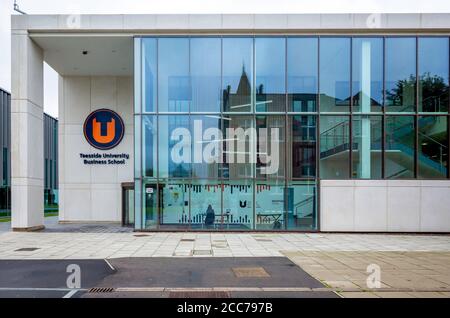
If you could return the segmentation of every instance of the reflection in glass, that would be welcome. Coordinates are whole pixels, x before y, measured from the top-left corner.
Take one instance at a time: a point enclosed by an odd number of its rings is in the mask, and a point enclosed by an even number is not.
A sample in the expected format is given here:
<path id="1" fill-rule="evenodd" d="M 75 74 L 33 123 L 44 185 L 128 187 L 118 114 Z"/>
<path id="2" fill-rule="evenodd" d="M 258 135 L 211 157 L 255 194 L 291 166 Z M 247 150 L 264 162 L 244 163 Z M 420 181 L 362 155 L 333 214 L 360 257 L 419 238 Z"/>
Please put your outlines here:
<path id="1" fill-rule="evenodd" d="M 312 112 L 316 111 L 318 75 L 318 38 L 287 38 L 287 80 L 288 102 L 288 111 L 295 112 Z"/>
<path id="2" fill-rule="evenodd" d="M 143 100 L 145 107 L 145 112 L 156 112 L 157 81 L 156 79 L 157 73 L 157 40 L 155 39 L 147 38 L 142 40 L 142 90 Z"/>
<path id="3" fill-rule="evenodd" d="M 252 116 L 226 115 L 225 114 L 223 122 L 224 128 L 223 132 L 224 136 L 223 153 L 222 178 L 227 179 L 250 178 L 254 176 L 255 159 L 252 159 L 252 154 L 256 154 L 256 145 L 251 141 L 251 137 L 254 132 L 254 120 Z"/>
<path id="4" fill-rule="evenodd" d="M 160 38 L 158 41 L 158 108 L 159 112 L 188 112 L 191 99 L 191 93 L 189 73 L 189 39 L 185 38 Z"/>
<path id="5" fill-rule="evenodd" d="M 192 178 L 212 178 L 217 179 L 219 176 L 219 171 L 220 163 L 223 158 L 222 147 L 222 140 L 221 117 L 216 115 L 192 115 L 190 123 L 191 127 L 190 130 L 193 137 L 192 142 Z"/>
<path id="6" fill-rule="evenodd" d="M 289 176 L 289 178 L 314 178 L 316 174 L 316 135 L 317 131 L 316 116 L 290 116 L 288 120 L 288 145 L 287 149 L 288 169 L 291 169 Z"/>
<path id="7" fill-rule="evenodd" d="M 157 162 L 156 158 L 157 154 L 157 125 L 156 116 L 145 115 L 142 116 L 143 126 L 143 131 L 142 135 L 143 141 L 143 149 L 142 154 L 143 158 L 144 174 L 147 177 L 157 177 Z"/>
<path id="8" fill-rule="evenodd" d="M 226 222 L 226 218 L 224 218 L 221 212 L 221 184 L 214 181 L 198 180 L 193 183 L 191 187 L 191 207 L 190 205 L 191 213 L 191 224 L 193 229 L 209 229 L 209 230 L 222 228 Z"/>
<path id="9" fill-rule="evenodd" d="M 349 116 L 320 116 L 320 176 L 324 179 L 349 179 Z"/>
<path id="10" fill-rule="evenodd" d="M 220 112 L 221 96 L 221 38 L 191 38 L 190 43 L 190 77 L 192 89 L 192 97 L 191 112 Z"/>
<path id="11" fill-rule="evenodd" d="M 224 111 L 229 112 L 252 112 L 252 92 L 253 70 L 253 38 L 223 38 L 222 48 L 223 52 L 222 69 L 223 74 L 222 81 L 223 99 Z"/>
<path id="12" fill-rule="evenodd" d="M 419 87 L 419 111 L 424 112 L 447 112 L 449 103 L 449 40 L 447 37 L 443 38 L 434 37 L 432 38 L 418 38 L 418 47 Z"/>
<path id="13" fill-rule="evenodd" d="M 393 179 L 414 178 L 414 161 L 415 143 L 414 116 L 386 116 L 385 132 L 386 136 L 385 143 L 385 177 L 388 179 Z"/>
<path id="14" fill-rule="evenodd" d="M 382 116 L 372 116 L 363 115 L 359 116 L 353 116 L 352 139 L 352 155 L 353 167 L 352 178 L 369 179 L 381 179 L 381 164 L 382 160 L 381 156 L 382 144 Z"/>
<path id="15" fill-rule="evenodd" d="M 253 198 L 253 182 L 250 180 L 231 180 L 224 183 L 223 188 L 223 217 L 225 221 L 224 228 L 231 230 L 246 230 L 255 228 L 254 227 Z"/>
<path id="16" fill-rule="evenodd" d="M 284 112 L 286 107 L 286 101 L 285 72 L 286 68 L 285 53 L 285 38 L 255 38 L 255 58 L 256 88 L 256 112 Z"/>
<path id="17" fill-rule="evenodd" d="M 160 182 L 158 194 L 159 196 L 159 211 L 160 215 L 159 219 L 161 227 L 168 228 L 166 227 L 180 228 L 184 227 L 188 229 L 190 216 L 189 209 L 190 200 L 189 197 L 190 186 L 188 182 L 180 181 L 175 182 Z"/>
<path id="18" fill-rule="evenodd" d="M 158 156 L 159 178 L 165 178 L 169 177 L 174 178 L 180 178 L 189 177 L 190 175 L 192 155 L 191 153 L 192 137 L 190 132 L 189 117 L 182 115 L 158 115 Z"/>
<path id="19" fill-rule="evenodd" d="M 302 182 L 289 182 L 287 190 L 287 205 L 286 222 L 288 230 L 304 230 L 306 231 L 317 230 L 317 188 L 314 182 Z"/>
<path id="20" fill-rule="evenodd" d="M 373 112 L 382 112 L 381 107 L 383 103 L 383 38 L 353 38 L 352 45 L 352 75 L 353 73 L 352 84 L 353 112 L 360 112 L 364 113 Z"/>
<path id="21" fill-rule="evenodd" d="M 156 184 L 152 183 L 145 183 L 143 187 L 142 196 L 143 194 L 143 220 L 142 220 L 144 227 L 148 229 L 152 228 L 156 228 L 158 224 L 157 193 L 157 188 Z"/>
<path id="22" fill-rule="evenodd" d="M 386 106 L 388 112 L 411 112 L 415 110 L 416 76 L 416 38 L 386 38 L 385 47 L 386 62 L 385 73 Z"/>
<path id="23" fill-rule="evenodd" d="M 443 116 L 420 116 L 418 120 L 419 125 L 418 140 L 419 151 L 418 156 L 418 163 L 419 177 L 424 179 L 447 178 L 448 161 L 448 150 L 447 117 Z"/>
<path id="24" fill-rule="evenodd" d="M 262 116 L 258 115 L 256 118 L 257 142 L 256 149 L 258 155 L 256 165 L 256 176 L 260 179 L 269 179 L 284 178 L 285 154 L 285 126 L 286 120 L 284 116 Z"/>
<path id="25" fill-rule="evenodd" d="M 255 191 L 256 203 L 255 207 L 256 219 L 256 230 L 280 230 L 285 229 L 285 198 L 285 183 L 282 181 L 276 183 L 256 182 L 255 187 Z"/>
<path id="26" fill-rule="evenodd" d="M 320 38 L 320 112 L 345 112 L 349 111 L 350 85 L 350 38 Z"/>

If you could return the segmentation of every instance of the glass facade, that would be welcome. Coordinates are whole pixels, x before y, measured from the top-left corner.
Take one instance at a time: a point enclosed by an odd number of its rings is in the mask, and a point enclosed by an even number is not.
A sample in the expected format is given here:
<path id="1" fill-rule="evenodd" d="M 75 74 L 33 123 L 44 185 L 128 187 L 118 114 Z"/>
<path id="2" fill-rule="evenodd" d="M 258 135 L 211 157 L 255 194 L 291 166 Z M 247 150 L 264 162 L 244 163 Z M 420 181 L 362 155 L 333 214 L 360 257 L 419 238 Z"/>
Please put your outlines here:
<path id="1" fill-rule="evenodd" d="M 135 40 L 135 195 L 136 229 L 248 230 L 289 230 L 318 231 L 318 198 L 320 179 L 448 179 L 449 113 L 449 37 L 315 36 L 176 36 L 170 37 L 140 37 Z"/>

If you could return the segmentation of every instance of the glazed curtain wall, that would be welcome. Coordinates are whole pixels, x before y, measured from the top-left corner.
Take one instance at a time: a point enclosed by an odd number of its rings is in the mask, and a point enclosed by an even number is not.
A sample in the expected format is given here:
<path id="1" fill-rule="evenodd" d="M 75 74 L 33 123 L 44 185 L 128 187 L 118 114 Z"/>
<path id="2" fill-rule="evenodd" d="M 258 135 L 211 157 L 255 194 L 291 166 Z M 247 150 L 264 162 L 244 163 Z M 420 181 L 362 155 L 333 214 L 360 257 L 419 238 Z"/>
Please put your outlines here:
<path id="1" fill-rule="evenodd" d="M 439 179 L 448 178 L 449 42 L 448 37 L 237 37 L 144 37 L 135 39 L 135 167 L 137 228 L 183 227 L 196 229 L 317 230 L 317 179 L 389 179 L 410 178 Z M 211 127 L 223 132 L 230 128 L 275 128 L 279 130 L 278 143 L 279 164 L 274 174 L 262 174 L 262 162 L 174 162 L 171 155 L 178 142 L 171 140 L 172 131 L 182 127 L 194 137 L 196 130 L 202 136 Z M 192 154 L 197 144 L 208 145 L 204 140 L 192 140 Z M 213 222 L 205 221 L 207 213 Z M 227 135 L 220 136 L 225 144 Z M 230 150 L 224 145 L 224 153 Z M 250 146 L 245 140 L 246 150 Z"/>

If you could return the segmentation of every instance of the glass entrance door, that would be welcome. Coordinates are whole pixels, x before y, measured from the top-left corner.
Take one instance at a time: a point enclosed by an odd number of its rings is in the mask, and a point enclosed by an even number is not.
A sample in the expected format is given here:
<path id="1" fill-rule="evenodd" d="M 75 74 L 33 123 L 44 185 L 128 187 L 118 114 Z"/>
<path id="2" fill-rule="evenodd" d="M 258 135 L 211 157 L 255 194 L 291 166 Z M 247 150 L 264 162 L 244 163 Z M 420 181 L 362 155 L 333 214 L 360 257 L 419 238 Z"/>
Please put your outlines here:
<path id="1" fill-rule="evenodd" d="M 134 184 L 132 183 L 125 183 L 123 184 L 122 185 L 122 225 L 125 226 L 134 226 L 135 221 L 134 198 Z"/>

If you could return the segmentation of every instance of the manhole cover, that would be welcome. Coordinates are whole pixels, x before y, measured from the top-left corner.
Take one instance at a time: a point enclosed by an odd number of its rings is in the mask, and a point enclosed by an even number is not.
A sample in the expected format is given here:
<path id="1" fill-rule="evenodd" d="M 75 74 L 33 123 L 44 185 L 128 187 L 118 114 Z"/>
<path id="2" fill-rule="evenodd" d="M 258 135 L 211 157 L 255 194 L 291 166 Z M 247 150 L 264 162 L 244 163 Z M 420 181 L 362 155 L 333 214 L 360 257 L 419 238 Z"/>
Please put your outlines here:
<path id="1" fill-rule="evenodd" d="M 169 298 L 231 298 L 230 293 L 225 291 L 171 291 L 169 294 Z"/>
<path id="2" fill-rule="evenodd" d="M 271 277 L 263 267 L 233 267 L 232 269 L 236 277 L 240 278 L 249 277 Z"/>
<path id="3" fill-rule="evenodd" d="M 210 250 L 194 250 L 193 253 L 193 255 L 211 255 L 212 253 L 212 251 Z"/>
<path id="4" fill-rule="evenodd" d="M 190 251 L 176 251 L 171 255 L 176 256 L 192 256 L 192 250 L 188 250 Z"/>
<path id="5" fill-rule="evenodd" d="M 25 252 L 38 250 L 40 248 L 31 247 L 29 248 L 21 248 L 14 250 L 17 252 L 25 251 Z"/>
<path id="6" fill-rule="evenodd" d="M 217 241 L 213 242 L 212 246 L 218 248 L 226 248 L 228 247 L 228 243 L 225 241 Z"/>

